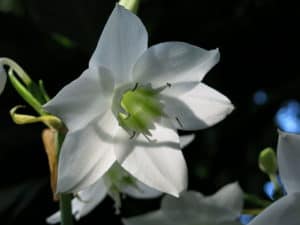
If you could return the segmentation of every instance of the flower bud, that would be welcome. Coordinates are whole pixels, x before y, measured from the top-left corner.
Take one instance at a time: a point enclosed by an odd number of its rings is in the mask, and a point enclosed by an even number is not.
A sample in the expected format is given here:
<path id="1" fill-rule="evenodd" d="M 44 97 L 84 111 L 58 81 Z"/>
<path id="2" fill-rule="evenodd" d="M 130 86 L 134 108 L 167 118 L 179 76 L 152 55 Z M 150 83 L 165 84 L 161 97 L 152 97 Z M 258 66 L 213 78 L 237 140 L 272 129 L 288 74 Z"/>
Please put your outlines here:
<path id="1" fill-rule="evenodd" d="M 277 162 L 276 155 L 273 149 L 269 147 L 261 151 L 260 155 L 259 156 L 259 168 L 264 172 L 269 175 L 271 174 L 275 174 L 277 171 L 278 165 L 277 167 Z"/>

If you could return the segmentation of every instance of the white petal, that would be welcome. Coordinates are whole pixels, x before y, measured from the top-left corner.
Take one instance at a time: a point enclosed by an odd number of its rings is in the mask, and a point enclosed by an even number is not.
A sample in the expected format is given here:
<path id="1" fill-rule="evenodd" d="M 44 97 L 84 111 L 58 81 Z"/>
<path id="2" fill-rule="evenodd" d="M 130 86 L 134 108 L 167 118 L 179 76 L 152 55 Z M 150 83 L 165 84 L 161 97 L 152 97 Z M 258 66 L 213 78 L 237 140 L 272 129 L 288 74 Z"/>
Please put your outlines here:
<path id="1" fill-rule="evenodd" d="M 187 171 L 186 164 L 179 145 L 179 138 L 177 132 L 174 130 L 157 124 L 155 129 L 151 132 L 152 134 L 151 139 L 154 141 L 149 141 L 141 135 L 134 139 L 129 139 L 128 134 L 120 128 L 115 139 L 115 151 L 117 159 L 125 170 L 142 182 L 149 186 L 158 190 L 164 192 L 177 196 L 182 191 L 186 188 L 187 182 Z"/>
<path id="2" fill-rule="evenodd" d="M 166 216 L 172 221 L 176 221 L 176 223 L 181 224 L 200 224 L 201 220 L 201 211 L 207 209 L 203 208 L 198 208 L 202 206 L 202 205 L 198 203 L 205 200 L 202 194 L 197 192 L 191 191 L 187 191 L 189 192 L 183 192 L 178 199 L 171 196 L 164 196 L 161 203 L 161 209 Z"/>
<path id="3" fill-rule="evenodd" d="M 122 220 L 125 225 L 175 225 L 179 224 L 175 221 L 171 221 L 160 211 L 156 211 L 154 212 L 153 212 L 134 217 L 128 218 Z M 182 223 L 181 225 L 183 225 Z"/>
<path id="4" fill-rule="evenodd" d="M 136 181 L 135 186 L 131 185 L 127 185 L 122 188 L 122 192 L 130 196 L 131 197 L 139 199 L 147 199 L 156 198 L 162 195 L 162 192 L 156 190 L 142 183 L 143 182 Z"/>
<path id="5" fill-rule="evenodd" d="M 139 59 L 133 70 L 133 80 L 144 83 L 151 83 L 155 87 L 157 87 L 168 83 L 172 84 L 180 82 L 200 82 L 208 71 L 219 61 L 219 53 L 218 49 L 208 51 L 186 43 L 180 42 L 166 42 L 153 46 L 146 51 Z"/>
<path id="6" fill-rule="evenodd" d="M 72 213 L 75 217 L 76 220 L 78 220 L 92 211 L 105 197 L 107 193 L 107 189 L 102 179 L 99 179 L 97 182 L 86 189 L 83 190 L 78 193 L 79 198 L 76 197 L 72 199 Z M 55 224 L 61 222 L 61 213 L 62 212 L 58 211 L 46 219 L 46 222 L 50 224 Z"/>
<path id="7" fill-rule="evenodd" d="M 97 121 L 94 121 L 83 129 L 73 132 L 68 133 L 63 143 L 60 155 L 58 173 L 58 183 L 57 192 L 77 192 L 95 183 L 111 166 L 115 160 L 113 149 L 113 136 L 117 128 L 117 121 L 109 110 L 103 117 Z"/>
<path id="8" fill-rule="evenodd" d="M 225 118 L 234 108 L 229 99 L 220 93 L 204 84 L 205 83 L 199 83 L 198 85 L 188 92 L 180 96 L 163 96 L 163 100 L 165 101 L 165 111 L 173 120 L 178 129 L 187 130 L 194 130 L 203 129 L 212 126 Z"/>
<path id="9" fill-rule="evenodd" d="M 95 67 L 103 66 L 111 70 L 115 76 L 116 85 L 130 80 L 133 67 L 137 60 L 147 48 L 148 36 L 146 29 L 138 17 L 117 4 L 104 28 L 99 41 L 88 66 Z"/>
<path id="10" fill-rule="evenodd" d="M 191 143 L 192 143 L 195 138 L 195 134 L 191 134 L 189 135 L 183 135 L 179 136 L 180 142 L 180 148 L 182 149 L 186 147 Z"/>
<path id="11" fill-rule="evenodd" d="M 53 224 L 60 223 L 61 219 L 61 215 L 60 211 L 57 211 L 57 212 L 53 214 L 47 218 L 46 217 L 46 222 L 49 224 Z"/>
<path id="12" fill-rule="evenodd" d="M 74 131 L 80 129 L 86 125 L 92 120 L 103 113 L 107 108 L 108 103 L 111 97 L 113 88 L 114 87 L 113 78 L 111 74 L 108 70 L 103 68 L 99 68 L 99 70 L 89 69 L 83 72 L 81 76 L 63 88 L 54 98 L 44 105 L 45 110 L 53 114 L 58 116 L 65 122 L 67 126 L 70 131 Z"/>
<path id="13" fill-rule="evenodd" d="M 1 64 L 0 66 L 0 94 L 2 93 L 5 87 L 7 79 L 7 76 L 5 71 L 3 67 L 2 66 Z"/>
<path id="14" fill-rule="evenodd" d="M 300 200 L 300 193 L 293 193 L 295 194 L 290 194 L 276 201 L 270 206 L 267 208 L 250 222 L 249 225 L 299 225 Z"/>
<path id="15" fill-rule="evenodd" d="M 278 159 L 279 173 L 285 188 L 288 193 L 299 192 L 300 190 L 300 173 L 299 175 L 300 167 L 300 135 L 296 134 L 286 133 L 279 130 L 279 135 L 277 151 Z"/>
<path id="16" fill-rule="evenodd" d="M 191 90 L 199 84 L 198 80 L 197 82 L 182 82 L 174 84 L 167 86 L 169 88 L 165 88 L 162 93 L 165 95 L 169 96 L 178 97 L 182 95 Z"/>
<path id="17" fill-rule="evenodd" d="M 236 219 L 240 215 L 243 208 L 243 192 L 237 182 L 233 183 L 231 183 L 226 185 L 213 195 L 211 196 L 206 198 L 206 201 L 212 204 L 222 208 L 228 209 L 232 212 L 232 216 L 233 214 L 232 220 Z"/>
<path id="18" fill-rule="evenodd" d="M 78 220 L 85 216 L 93 210 L 105 197 L 107 193 L 107 188 L 103 180 L 104 179 L 99 179 L 97 182 L 86 189 L 83 190 L 78 193 L 79 198 L 76 198 L 72 200 L 72 210 L 74 215 L 77 221 Z"/>
<path id="19" fill-rule="evenodd" d="M 206 198 L 200 193 L 192 191 L 188 191 L 181 194 L 180 198 L 175 198 L 171 196 L 165 196 L 162 201 L 162 205 L 161 208 L 166 216 L 171 220 L 183 224 L 216 224 L 226 222 L 233 221 L 231 211 L 225 208 L 220 207 L 210 203 L 206 201 Z"/>

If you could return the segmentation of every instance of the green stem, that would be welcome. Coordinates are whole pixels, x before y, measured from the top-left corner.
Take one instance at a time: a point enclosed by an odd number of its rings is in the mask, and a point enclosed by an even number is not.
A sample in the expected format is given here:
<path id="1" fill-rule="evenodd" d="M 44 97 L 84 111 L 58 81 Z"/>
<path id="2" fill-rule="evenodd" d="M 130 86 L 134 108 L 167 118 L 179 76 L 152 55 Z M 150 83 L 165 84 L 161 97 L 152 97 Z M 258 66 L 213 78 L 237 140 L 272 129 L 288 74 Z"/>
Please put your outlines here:
<path id="1" fill-rule="evenodd" d="M 73 221 L 72 210 L 71 201 L 73 197 L 73 195 L 71 194 L 60 194 L 60 205 L 59 203 L 61 214 L 61 225 L 73 225 Z"/>
<path id="2" fill-rule="evenodd" d="M 73 221 L 72 208 L 71 201 L 73 197 L 73 194 L 60 194 L 60 202 L 59 207 L 60 205 L 61 219 L 61 225 L 73 225 Z M 57 155 L 59 158 L 60 149 L 65 137 L 65 130 L 63 129 L 57 131 L 57 141 L 56 146 L 57 144 Z"/>
<path id="3" fill-rule="evenodd" d="M 254 195 L 245 193 L 244 195 L 244 199 L 246 203 L 249 203 L 255 205 L 256 207 L 260 207 L 265 208 L 271 204 L 271 202 L 266 200 L 261 199 Z"/>
<path id="4" fill-rule="evenodd" d="M 283 192 L 280 184 L 279 183 L 278 179 L 276 174 L 269 174 L 269 177 L 274 186 L 275 194 L 274 198 L 277 199 L 278 199 L 283 196 Z"/>
<path id="5" fill-rule="evenodd" d="M 259 208 L 256 208 L 252 209 L 246 209 L 242 210 L 242 214 L 247 214 L 256 216 L 257 215 L 261 213 L 264 209 L 265 208 L 259 209 L 261 208 L 257 209 Z"/>
<path id="6" fill-rule="evenodd" d="M 36 110 L 36 112 L 40 114 L 41 115 L 45 115 L 46 113 L 43 109 L 41 104 L 40 103 L 23 85 L 15 78 L 13 73 L 13 69 L 9 69 L 8 74 L 10 76 L 8 76 L 13 86 L 22 98 L 31 106 Z"/>
<path id="7" fill-rule="evenodd" d="M 0 65 L 6 65 L 13 69 L 21 80 L 27 85 L 30 85 L 32 82 L 31 78 L 28 75 L 17 63 L 12 60 L 8 58 L 3 57 L 1 58 L 0 59 Z"/>

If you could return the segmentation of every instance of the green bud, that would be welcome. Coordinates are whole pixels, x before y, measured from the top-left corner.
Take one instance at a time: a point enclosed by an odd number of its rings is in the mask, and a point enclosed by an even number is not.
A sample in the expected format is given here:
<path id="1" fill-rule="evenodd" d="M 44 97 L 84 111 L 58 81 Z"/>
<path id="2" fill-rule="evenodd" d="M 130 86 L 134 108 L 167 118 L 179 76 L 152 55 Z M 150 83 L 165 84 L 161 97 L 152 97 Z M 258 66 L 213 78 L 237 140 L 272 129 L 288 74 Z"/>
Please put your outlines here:
<path id="1" fill-rule="evenodd" d="M 137 14 L 137 13 L 139 6 L 140 0 L 120 0 L 119 3 L 121 5 L 127 9 L 128 10 L 136 14 Z"/>
<path id="2" fill-rule="evenodd" d="M 277 163 L 276 155 L 274 150 L 273 149 L 269 147 L 261 151 L 260 155 L 259 156 L 259 168 L 265 173 L 269 175 L 272 174 L 276 174 L 278 168 Z"/>

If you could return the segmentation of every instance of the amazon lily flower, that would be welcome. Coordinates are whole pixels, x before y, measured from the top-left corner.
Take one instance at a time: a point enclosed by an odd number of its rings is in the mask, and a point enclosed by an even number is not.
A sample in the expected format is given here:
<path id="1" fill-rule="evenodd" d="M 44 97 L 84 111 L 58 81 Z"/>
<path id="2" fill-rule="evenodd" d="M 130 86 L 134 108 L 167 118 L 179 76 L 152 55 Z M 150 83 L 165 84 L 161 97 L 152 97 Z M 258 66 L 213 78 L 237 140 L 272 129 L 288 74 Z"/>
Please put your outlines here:
<path id="1" fill-rule="evenodd" d="M 123 221 L 125 225 L 138 225 L 142 224 L 153 225 L 183 225 L 235 225 L 239 225 L 238 219 L 241 213 L 243 206 L 243 192 L 237 183 L 233 183 L 226 185 L 213 195 L 211 196 L 203 196 L 200 192 L 191 191 L 183 192 L 179 199 L 171 196 L 165 196 L 162 201 L 160 210 L 137 216 L 125 219 Z"/>
<path id="2" fill-rule="evenodd" d="M 59 160 L 57 192 L 77 192 L 97 182 L 115 162 L 119 163 L 123 169 L 145 184 L 160 191 L 177 196 L 187 186 L 187 167 L 180 147 L 177 129 L 186 130 L 197 130 L 211 126 L 225 118 L 233 109 L 230 100 L 223 95 L 201 82 L 205 75 L 219 60 L 219 50 L 208 51 L 186 43 L 178 42 L 169 42 L 158 44 L 148 48 L 148 37 L 146 29 L 138 17 L 117 3 L 105 26 L 95 51 L 90 59 L 88 68 L 83 72 L 81 76 L 66 86 L 51 100 L 44 106 L 45 110 L 61 118 L 69 129 L 62 146 Z"/>
<path id="3" fill-rule="evenodd" d="M 127 195 L 134 198 L 141 199 L 149 199 L 159 197 L 162 193 L 156 190 L 149 187 L 141 182 L 137 180 L 129 174 L 116 163 L 101 177 L 96 183 L 83 190 L 78 192 L 75 196 L 72 201 L 72 212 L 76 220 L 78 220 L 85 216 L 89 213 L 101 203 L 108 194 L 115 202 L 116 212 L 118 212 L 121 205 L 121 195 Z M 180 147 L 183 148 L 190 144 L 194 139 L 195 136 L 192 134 L 190 135 L 180 136 Z M 61 215 L 60 211 L 59 211 L 48 217 L 46 221 L 50 224 L 54 224 L 59 223 L 61 219 Z"/>
<path id="4" fill-rule="evenodd" d="M 278 225 L 298 225 L 300 222 L 299 216 L 300 204 L 300 177 L 299 173 L 300 167 L 300 135 L 298 134 L 287 133 L 279 130 L 279 137 L 277 149 L 277 153 L 279 172 L 281 180 L 287 194 L 287 195 L 283 197 L 276 201 L 268 207 L 260 214 L 252 220 L 249 224 L 252 225 L 263 225 L 267 224 Z"/>
<path id="5" fill-rule="evenodd" d="M 130 196 L 134 198 L 143 199 L 149 199 L 159 197 L 162 193 L 153 189 L 138 181 L 132 177 L 117 164 L 114 164 L 108 173 L 107 173 L 94 184 L 83 190 L 77 193 L 77 194 L 72 201 L 72 213 L 77 221 L 78 220 L 83 217 L 90 213 L 93 209 L 101 203 L 107 195 L 111 196 L 115 202 L 116 212 L 118 212 L 121 205 L 121 193 Z M 61 218 L 60 210 L 46 219 L 47 223 L 51 224 L 55 224 L 60 222 Z"/>

